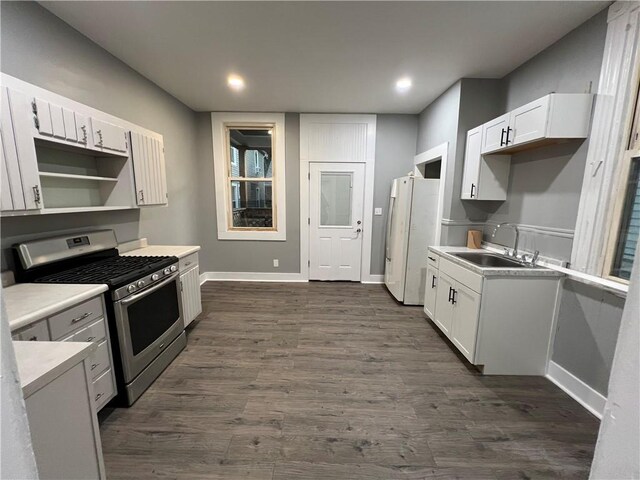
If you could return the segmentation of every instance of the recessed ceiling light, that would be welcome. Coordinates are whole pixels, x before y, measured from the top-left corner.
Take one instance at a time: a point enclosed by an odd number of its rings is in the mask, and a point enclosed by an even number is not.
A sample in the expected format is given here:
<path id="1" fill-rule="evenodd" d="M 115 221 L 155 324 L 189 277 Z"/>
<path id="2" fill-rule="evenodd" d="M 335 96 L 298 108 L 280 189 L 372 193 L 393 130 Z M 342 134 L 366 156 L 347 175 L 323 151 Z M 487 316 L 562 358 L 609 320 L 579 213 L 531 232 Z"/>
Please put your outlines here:
<path id="1" fill-rule="evenodd" d="M 412 86 L 412 82 L 411 78 L 408 77 L 404 77 L 397 80 L 395 87 L 396 85 L 396 90 L 401 93 L 407 92 Z"/>
<path id="2" fill-rule="evenodd" d="M 245 84 L 244 80 L 241 76 L 237 75 L 229 75 L 227 81 L 228 86 L 232 89 L 238 91 L 243 90 L 245 86 Z"/>

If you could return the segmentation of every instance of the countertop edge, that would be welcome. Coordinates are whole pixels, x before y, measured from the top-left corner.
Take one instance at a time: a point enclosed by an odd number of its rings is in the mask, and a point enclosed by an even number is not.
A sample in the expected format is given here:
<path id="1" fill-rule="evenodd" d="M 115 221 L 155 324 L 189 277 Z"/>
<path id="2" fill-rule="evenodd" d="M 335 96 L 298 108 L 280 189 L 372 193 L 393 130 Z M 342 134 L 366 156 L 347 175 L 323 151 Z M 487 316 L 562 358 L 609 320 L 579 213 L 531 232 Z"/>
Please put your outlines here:
<path id="1" fill-rule="evenodd" d="M 175 249 L 177 253 L 174 255 L 179 258 L 183 258 L 187 256 L 197 252 L 201 250 L 201 246 L 191 245 L 148 245 L 143 247 L 131 250 L 127 250 L 121 253 L 121 255 L 128 256 L 134 256 L 138 255 L 147 256 L 142 251 L 146 250 L 151 251 L 155 248 L 160 248 Z"/>
<path id="2" fill-rule="evenodd" d="M 543 266 L 534 269 L 529 268 L 487 267 L 485 268 L 479 267 L 452 254 L 456 252 L 461 252 L 488 251 L 484 249 L 470 249 L 466 247 L 438 246 L 429 246 L 428 249 L 454 263 L 484 277 L 553 277 L 557 278 L 566 275 L 557 270 Z"/>
<path id="3" fill-rule="evenodd" d="M 105 284 L 91 284 L 95 288 L 90 289 L 85 292 L 66 298 L 65 300 L 34 311 L 17 319 L 9 319 L 9 325 L 12 332 L 67 309 L 77 304 L 94 297 L 107 291 L 109 287 Z M 12 287 L 8 287 L 7 289 L 3 289 L 3 294 L 6 295 L 7 290 Z M 45 284 L 50 287 L 52 284 Z"/>
<path id="4" fill-rule="evenodd" d="M 13 342 L 23 395 L 25 399 L 33 394 L 51 382 L 82 361 L 97 349 L 97 345 L 89 342 L 41 342 L 15 341 Z M 28 371 L 36 371 L 35 375 L 27 375 Z M 55 358 L 46 358 L 46 354 L 49 354 Z"/>

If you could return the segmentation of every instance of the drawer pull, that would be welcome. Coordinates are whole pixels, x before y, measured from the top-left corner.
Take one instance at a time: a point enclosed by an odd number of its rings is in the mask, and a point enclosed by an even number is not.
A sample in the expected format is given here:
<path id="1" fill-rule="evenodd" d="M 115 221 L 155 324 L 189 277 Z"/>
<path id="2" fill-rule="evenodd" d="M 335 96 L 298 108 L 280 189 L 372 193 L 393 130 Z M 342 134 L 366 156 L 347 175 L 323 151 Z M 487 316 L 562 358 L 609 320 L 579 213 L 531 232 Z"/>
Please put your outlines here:
<path id="1" fill-rule="evenodd" d="M 92 341 L 97 337 L 93 336 L 89 336 L 91 337 L 87 337 L 87 342 L 90 342 Z"/>
<path id="2" fill-rule="evenodd" d="M 37 336 L 33 335 L 35 336 L 30 337 L 29 340 L 30 341 L 37 341 Z"/>
<path id="3" fill-rule="evenodd" d="M 100 365 L 98 364 L 92 364 L 91 366 L 91 370 L 95 370 L 95 368 L 96 368 Z"/>
<path id="4" fill-rule="evenodd" d="M 92 312 L 87 312 L 71 320 L 71 323 L 74 324 L 79 322 L 85 319 L 91 315 L 92 315 Z"/>
<path id="5" fill-rule="evenodd" d="M 95 396 L 95 401 L 98 401 L 103 395 L 103 393 L 100 393 Z"/>
<path id="6" fill-rule="evenodd" d="M 434 257 L 428 256 L 428 259 L 432 261 L 436 261 L 436 259 Z"/>
<path id="7" fill-rule="evenodd" d="M 185 267 L 191 265 L 192 262 L 186 262 L 185 265 Z"/>

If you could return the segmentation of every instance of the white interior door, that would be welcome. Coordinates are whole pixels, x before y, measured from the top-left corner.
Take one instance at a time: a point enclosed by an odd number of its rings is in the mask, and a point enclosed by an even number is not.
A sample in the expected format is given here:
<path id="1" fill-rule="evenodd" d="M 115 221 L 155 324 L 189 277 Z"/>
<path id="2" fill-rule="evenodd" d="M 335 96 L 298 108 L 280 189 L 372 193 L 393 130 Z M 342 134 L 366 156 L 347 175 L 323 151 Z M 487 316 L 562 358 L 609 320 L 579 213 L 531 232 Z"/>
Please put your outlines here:
<path id="1" fill-rule="evenodd" d="M 365 165 L 360 163 L 310 163 L 310 203 L 309 208 L 310 246 L 310 280 L 329 280 L 360 281 L 361 273 L 364 185 Z"/>

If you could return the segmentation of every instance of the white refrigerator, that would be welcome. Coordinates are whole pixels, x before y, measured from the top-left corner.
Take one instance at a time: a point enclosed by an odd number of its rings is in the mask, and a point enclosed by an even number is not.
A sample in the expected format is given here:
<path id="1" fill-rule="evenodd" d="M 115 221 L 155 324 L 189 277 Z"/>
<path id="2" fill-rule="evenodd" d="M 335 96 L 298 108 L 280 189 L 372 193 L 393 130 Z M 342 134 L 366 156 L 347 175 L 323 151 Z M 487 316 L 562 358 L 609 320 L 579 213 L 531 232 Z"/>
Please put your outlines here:
<path id="1" fill-rule="evenodd" d="M 436 239 L 437 214 L 440 180 L 419 178 L 410 176 L 395 179 L 392 186 L 388 213 L 385 252 L 385 284 L 392 295 L 399 301 L 409 305 L 423 305 L 425 288 L 428 246 L 437 244 Z"/>

